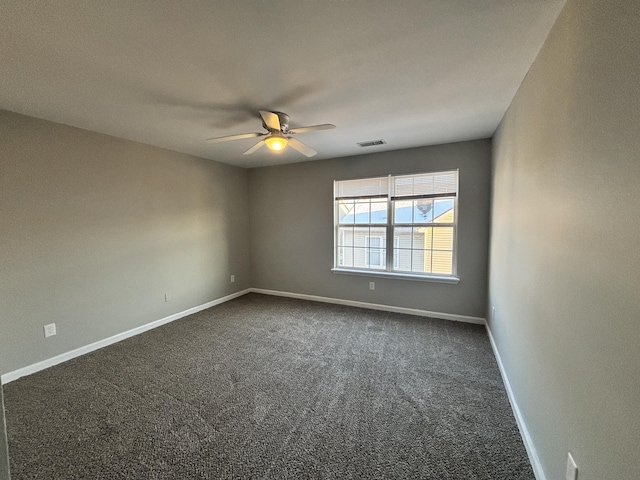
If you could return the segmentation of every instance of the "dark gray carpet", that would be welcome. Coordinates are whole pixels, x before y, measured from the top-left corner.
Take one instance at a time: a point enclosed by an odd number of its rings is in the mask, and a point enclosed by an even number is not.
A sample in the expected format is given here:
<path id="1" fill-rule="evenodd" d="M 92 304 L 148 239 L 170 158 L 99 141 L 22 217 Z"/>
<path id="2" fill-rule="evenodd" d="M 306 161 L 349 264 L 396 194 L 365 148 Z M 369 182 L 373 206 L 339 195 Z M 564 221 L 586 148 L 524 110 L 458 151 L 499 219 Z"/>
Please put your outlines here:
<path id="1" fill-rule="evenodd" d="M 13 479 L 211 479 L 215 478 L 296 479 L 534 479 L 484 328 L 480 326 L 255 294 L 250 294 L 4 386 Z"/>

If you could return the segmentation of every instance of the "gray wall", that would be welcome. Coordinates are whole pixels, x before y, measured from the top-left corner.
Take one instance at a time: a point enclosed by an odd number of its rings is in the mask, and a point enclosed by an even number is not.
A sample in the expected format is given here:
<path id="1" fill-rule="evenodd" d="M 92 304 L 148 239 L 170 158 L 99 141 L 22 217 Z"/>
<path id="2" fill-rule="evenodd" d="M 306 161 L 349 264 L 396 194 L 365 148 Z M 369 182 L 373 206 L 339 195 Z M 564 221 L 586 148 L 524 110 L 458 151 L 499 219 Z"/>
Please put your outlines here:
<path id="1" fill-rule="evenodd" d="M 496 307 L 496 320 L 489 322 L 511 385 L 548 480 L 564 478 L 567 451 L 571 451 L 578 465 L 580 480 L 638 479 L 640 434 L 640 273 L 640 185 L 640 3 L 636 0 L 605 2 L 594 0 L 569 0 L 509 109 L 494 140 L 492 218 L 489 304 Z"/>
<path id="2" fill-rule="evenodd" d="M 251 228 L 252 287 L 434 311 L 442 313 L 484 317 L 486 306 L 488 234 L 490 187 L 491 142 L 487 140 L 475 141 L 334 159 L 254 169 L 249 172 Z M 333 181 L 382 175 L 416 173 L 460 168 L 458 266 L 459 284 L 455 285 L 333 274 Z M 367 286 L 372 279 L 376 282 L 376 290 L 371 292 Z"/>
<path id="3" fill-rule="evenodd" d="M 0 319 L 0 364 L 6 373 L 249 287 L 248 228 L 248 183 L 246 170 L 166 150 L 0 110 L 0 291 L 2 295 L 2 315 Z M 57 324 L 58 336 L 43 338 L 43 324 Z M 174 296 L 168 304 L 164 301 L 165 291 Z M 236 274 L 236 284 L 229 283 L 229 274 Z"/>

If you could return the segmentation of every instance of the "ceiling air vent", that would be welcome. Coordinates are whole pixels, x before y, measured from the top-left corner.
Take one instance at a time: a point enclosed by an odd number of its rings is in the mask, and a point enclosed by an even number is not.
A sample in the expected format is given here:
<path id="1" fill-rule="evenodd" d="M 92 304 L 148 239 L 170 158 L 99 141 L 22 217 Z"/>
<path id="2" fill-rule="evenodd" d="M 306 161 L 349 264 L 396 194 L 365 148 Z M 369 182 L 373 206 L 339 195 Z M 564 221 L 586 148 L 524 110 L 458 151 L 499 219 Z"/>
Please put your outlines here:
<path id="1" fill-rule="evenodd" d="M 364 142 L 358 142 L 357 144 L 361 147 L 368 147 L 385 144 L 387 142 L 381 139 L 379 140 L 370 141 Z"/>

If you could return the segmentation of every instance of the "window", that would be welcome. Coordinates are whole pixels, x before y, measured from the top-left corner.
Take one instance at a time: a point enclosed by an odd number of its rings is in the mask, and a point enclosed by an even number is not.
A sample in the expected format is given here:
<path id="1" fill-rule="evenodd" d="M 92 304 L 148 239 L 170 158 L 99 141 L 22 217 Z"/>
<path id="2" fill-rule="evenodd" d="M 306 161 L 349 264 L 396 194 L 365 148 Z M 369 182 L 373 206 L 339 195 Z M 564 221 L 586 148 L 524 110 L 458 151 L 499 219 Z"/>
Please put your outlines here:
<path id="1" fill-rule="evenodd" d="M 452 171 L 340 181 L 334 182 L 335 213 L 335 269 L 341 271 L 391 273 L 402 275 L 455 277 L 456 271 L 456 246 L 458 171 Z"/>

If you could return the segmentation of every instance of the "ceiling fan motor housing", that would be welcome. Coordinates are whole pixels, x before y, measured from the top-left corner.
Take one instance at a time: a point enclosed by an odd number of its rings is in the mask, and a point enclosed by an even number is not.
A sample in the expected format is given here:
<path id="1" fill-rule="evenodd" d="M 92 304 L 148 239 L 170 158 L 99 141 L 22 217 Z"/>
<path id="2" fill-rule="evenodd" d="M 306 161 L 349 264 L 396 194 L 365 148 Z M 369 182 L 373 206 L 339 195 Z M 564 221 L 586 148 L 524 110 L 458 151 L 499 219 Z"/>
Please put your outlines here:
<path id="1" fill-rule="evenodd" d="M 286 133 L 289 128 L 289 115 L 286 114 L 282 112 L 273 111 L 270 113 L 272 113 L 278 116 L 279 121 L 281 129 L 282 132 Z M 268 127 L 263 120 L 262 124 L 265 129 L 271 132 L 274 131 Z"/>

